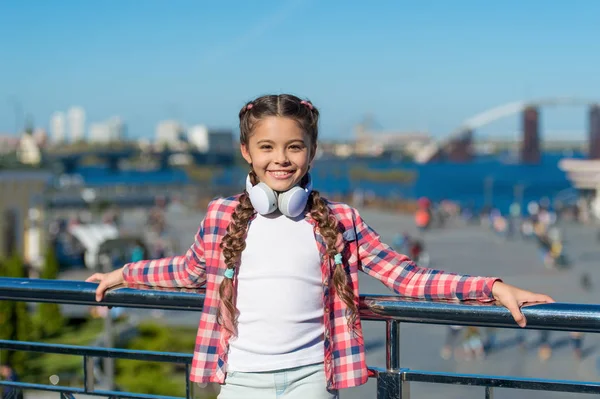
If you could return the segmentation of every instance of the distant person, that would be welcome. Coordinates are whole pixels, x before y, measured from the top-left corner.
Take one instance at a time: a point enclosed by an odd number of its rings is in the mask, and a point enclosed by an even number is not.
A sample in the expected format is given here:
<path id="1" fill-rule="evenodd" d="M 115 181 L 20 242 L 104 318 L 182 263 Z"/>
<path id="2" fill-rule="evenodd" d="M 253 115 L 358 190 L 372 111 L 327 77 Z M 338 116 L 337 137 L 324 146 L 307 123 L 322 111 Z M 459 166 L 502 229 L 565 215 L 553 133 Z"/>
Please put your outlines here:
<path id="1" fill-rule="evenodd" d="M 549 340 L 550 335 L 550 331 L 543 330 L 540 331 L 540 335 L 538 353 L 538 357 L 543 361 L 547 361 L 552 355 L 552 347 Z"/>
<path id="2" fill-rule="evenodd" d="M 409 257 L 415 261 L 419 266 L 427 267 L 430 261 L 429 256 L 425 250 L 425 246 L 422 240 L 414 239 L 408 242 Z"/>
<path id="3" fill-rule="evenodd" d="M 582 289 L 586 291 L 590 291 L 593 289 L 593 285 L 592 280 L 590 273 L 586 272 L 583 272 L 580 278 L 580 285 Z"/>
<path id="4" fill-rule="evenodd" d="M 11 366 L 7 363 L 0 364 L 0 375 L 4 381 L 11 382 L 20 382 L 17 374 Z M 0 388 L 2 392 L 2 399 L 23 399 L 23 394 L 22 390 L 15 387 L 9 386 L 2 386 Z"/>
<path id="5" fill-rule="evenodd" d="M 140 261 L 144 259 L 144 249 L 142 244 L 138 241 L 137 241 L 132 251 L 131 258 L 130 262 L 136 262 Z"/>
<path id="6" fill-rule="evenodd" d="M 554 260 L 552 256 L 552 243 L 548 236 L 544 233 L 540 234 L 536 234 L 537 242 L 541 257 L 545 266 L 548 268 L 554 268 Z"/>
<path id="7" fill-rule="evenodd" d="M 395 247 L 397 251 L 409 252 L 408 251 L 408 249 L 412 240 L 411 236 L 408 233 L 404 232 L 403 234 L 399 234 L 394 237 L 393 244 Z"/>
<path id="8" fill-rule="evenodd" d="M 509 210 L 510 217 L 514 218 L 516 219 L 521 217 L 521 205 L 517 202 L 515 202 L 510 205 Z"/>
<path id="9" fill-rule="evenodd" d="M 471 326 L 467 326 L 465 330 L 465 335 L 463 339 L 463 348 L 466 360 L 477 359 L 482 359 L 485 357 L 485 353 L 483 341 L 481 333 L 478 327 Z"/>
<path id="10" fill-rule="evenodd" d="M 415 225 L 422 231 L 430 227 L 432 220 L 432 215 L 431 202 L 428 198 L 422 197 L 417 200 L 417 206 L 418 208 L 415 213 Z"/>
<path id="11" fill-rule="evenodd" d="M 547 361 L 552 355 L 552 347 L 549 340 L 550 335 L 550 331 L 542 330 L 540 332 L 540 336 L 538 354 L 539 358 L 543 361 Z M 582 360 L 582 347 L 584 334 L 580 332 L 569 332 L 569 340 L 573 349 L 573 354 L 576 360 Z"/>
<path id="12" fill-rule="evenodd" d="M 425 209 L 418 209 L 415 214 L 415 224 L 418 229 L 423 231 L 427 229 L 430 225 L 431 221 L 431 214 L 429 210 Z"/>
<path id="13" fill-rule="evenodd" d="M 580 332 L 569 332 L 569 336 L 573 350 L 574 356 L 577 360 L 581 360 L 582 358 L 582 347 L 584 334 Z"/>
<path id="14" fill-rule="evenodd" d="M 221 383 L 220 399 L 277 396 L 276 377 L 287 375 L 287 398 L 317 399 L 338 398 L 339 390 L 367 383 L 368 375 L 362 329 L 358 309 L 358 270 L 364 271 L 401 295 L 420 298 L 490 301 L 506 306 L 520 327 L 527 324 L 518 305 L 530 302 L 553 302 L 550 297 L 523 290 L 493 278 L 465 276 L 418 267 L 410 258 L 392 250 L 364 220 L 356 209 L 344 203 L 330 202 L 313 189 L 309 169 L 317 150 L 319 112 L 312 103 L 292 95 L 264 95 L 246 104 L 239 111 L 241 152 L 249 167 L 245 191 L 239 195 L 211 202 L 191 247 L 186 255 L 126 264 L 123 268 L 107 274 L 96 273 L 86 281 L 97 282 L 96 299 L 101 301 L 108 287 L 123 283 L 139 286 L 205 288 L 205 300 L 199 328 L 191 376 L 193 383 Z"/>
<path id="15" fill-rule="evenodd" d="M 440 356 L 445 360 L 449 360 L 452 356 L 453 353 L 456 349 L 456 345 L 460 336 L 460 334 L 463 330 L 463 326 L 457 325 L 449 325 L 446 330 L 446 336 L 444 345 L 440 352 Z"/>

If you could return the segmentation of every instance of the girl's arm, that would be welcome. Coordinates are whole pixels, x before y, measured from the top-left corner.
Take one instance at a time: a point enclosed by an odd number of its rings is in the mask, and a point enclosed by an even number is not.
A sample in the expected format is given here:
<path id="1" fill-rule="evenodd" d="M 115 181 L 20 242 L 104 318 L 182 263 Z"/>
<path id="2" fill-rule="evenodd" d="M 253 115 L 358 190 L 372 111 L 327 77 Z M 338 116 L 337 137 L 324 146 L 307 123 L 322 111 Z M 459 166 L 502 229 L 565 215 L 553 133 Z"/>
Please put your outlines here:
<path id="1" fill-rule="evenodd" d="M 126 264 L 122 270 L 124 281 L 128 284 L 150 286 L 148 287 L 179 288 L 199 288 L 206 284 L 206 270 L 203 241 L 205 219 L 203 219 L 200 227 L 195 237 L 195 241 L 185 255 L 152 260 L 144 260 Z"/>
<path id="2" fill-rule="evenodd" d="M 448 273 L 442 271 L 419 267 L 407 256 L 396 252 L 386 244 L 380 241 L 380 236 L 369 226 L 363 220 L 355 210 L 355 222 L 358 246 L 359 267 L 365 272 L 381 281 L 388 287 L 403 296 L 426 299 L 450 299 L 488 301 L 493 301 L 492 288 L 495 282 L 502 280 L 494 277 L 477 277 Z"/>

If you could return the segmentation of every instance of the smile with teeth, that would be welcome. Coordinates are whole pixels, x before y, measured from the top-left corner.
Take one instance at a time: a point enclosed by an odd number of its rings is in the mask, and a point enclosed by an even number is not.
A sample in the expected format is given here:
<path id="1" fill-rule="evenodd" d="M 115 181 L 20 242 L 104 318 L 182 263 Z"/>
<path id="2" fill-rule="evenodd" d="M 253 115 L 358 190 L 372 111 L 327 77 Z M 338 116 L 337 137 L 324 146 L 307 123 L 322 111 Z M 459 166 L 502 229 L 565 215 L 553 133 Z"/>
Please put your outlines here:
<path id="1" fill-rule="evenodd" d="M 288 178 L 293 175 L 293 172 L 291 171 L 269 171 L 268 173 L 275 178 L 280 179 L 284 179 Z"/>

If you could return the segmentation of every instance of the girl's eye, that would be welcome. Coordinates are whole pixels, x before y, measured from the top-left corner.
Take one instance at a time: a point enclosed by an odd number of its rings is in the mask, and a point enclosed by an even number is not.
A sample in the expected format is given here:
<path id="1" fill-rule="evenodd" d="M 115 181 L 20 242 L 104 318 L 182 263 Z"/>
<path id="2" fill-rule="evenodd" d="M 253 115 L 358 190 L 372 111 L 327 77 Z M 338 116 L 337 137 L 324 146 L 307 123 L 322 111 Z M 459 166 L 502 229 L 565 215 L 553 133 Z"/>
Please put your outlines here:
<path id="1" fill-rule="evenodd" d="M 296 150 L 298 151 L 303 149 L 304 148 L 300 145 L 294 145 L 290 146 L 291 149 Z"/>
<path id="2" fill-rule="evenodd" d="M 269 145 L 264 145 L 260 146 L 260 149 L 271 149 L 271 146 Z"/>

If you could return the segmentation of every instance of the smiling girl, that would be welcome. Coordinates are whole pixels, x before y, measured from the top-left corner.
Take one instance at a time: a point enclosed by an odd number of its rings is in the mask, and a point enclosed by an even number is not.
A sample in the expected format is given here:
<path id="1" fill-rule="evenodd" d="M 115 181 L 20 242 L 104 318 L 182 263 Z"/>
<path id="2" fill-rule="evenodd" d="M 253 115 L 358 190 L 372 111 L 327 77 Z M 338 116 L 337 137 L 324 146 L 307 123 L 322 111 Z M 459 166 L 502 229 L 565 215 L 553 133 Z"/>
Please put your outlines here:
<path id="1" fill-rule="evenodd" d="M 519 326 L 526 325 L 519 307 L 528 302 L 552 302 L 551 297 L 526 291 L 504 283 L 499 278 L 473 277 L 418 267 L 412 260 L 381 242 L 379 236 L 361 217 L 357 210 L 345 204 L 332 202 L 322 197 L 312 186 L 309 170 L 317 149 L 319 112 L 312 103 L 292 95 L 264 95 L 244 105 L 239 113 L 241 153 L 249 166 L 245 192 L 232 197 L 217 199 L 210 204 L 192 246 L 185 255 L 155 260 L 130 263 L 112 273 L 92 275 L 87 281 L 98 282 L 97 300 L 101 300 L 107 288 L 122 283 L 159 287 L 206 288 L 205 301 L 198 332 L 190 380 L 200 383 L 216 382 L 222 385 L 219 399 L 238 398 L 337 398 L 339 389 L 365 384 L 368 378 L 361 322 L 358 313 L 358 272 L 362 271 L 379 280 L 400 295 L 419 298 L 496 301 L 508 308 Z"/>

